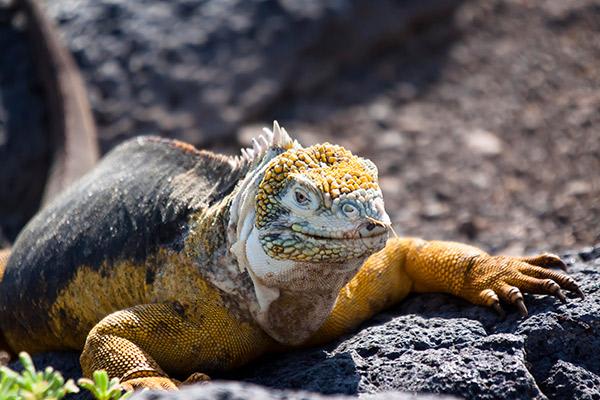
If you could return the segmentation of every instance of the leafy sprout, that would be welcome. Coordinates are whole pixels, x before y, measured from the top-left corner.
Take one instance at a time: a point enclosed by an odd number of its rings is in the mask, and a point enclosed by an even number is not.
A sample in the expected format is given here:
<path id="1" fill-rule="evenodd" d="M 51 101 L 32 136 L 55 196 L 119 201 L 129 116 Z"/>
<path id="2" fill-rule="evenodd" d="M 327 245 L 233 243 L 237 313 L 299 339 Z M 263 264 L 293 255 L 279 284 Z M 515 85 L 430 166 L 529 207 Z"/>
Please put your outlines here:
<path id="1" fill-rule="evenodd" d="M 36 371 L 35 367 L 31 358 L 27 353 L 23 352 L 19 354 L 19 359 L 24 369 L 20 374 L 5 367 L 0 367 L 0 398 L 13 400 L 60 400 L 68 394 L 79 392 L 79 389 L 75 384 L 72 379 L 65 381 L 60 372 L 56 371 L 51 367 L 47 367 L 44 371 Z"/>
<path id="2" fill-rule="evenodd" d="M 107 372 L 103 370 L 98 370 L 93 372 L 93 380 L 86 378 L 82 378 L 78 380 L 79 386 L 91 392 L 97 400 L 125 400 L 133 393 L 131 392 L 123 393 L 118 378 L 109 379 Z"/>
<path id="3" fill-rule="evenodd" d="M 37 371 L 31 358 L 27 353 L 21 352 L 18 357 L 23 367 L 22 372 L 18 373 L 5 366 L 0 367 L 0 400 L 59 400 L 70 394 L 79 392 L 79 388 L 72 379 L 65 380 L 60 372 L 56 371 L 50 366 L 41 371 Z M 79 386 L 89 391 L 98 400 L 126 400 L 132 392 L 123 393 L 118 378 L 109 379 L 107 372 L 102 370 L 93 372 L 93 380 L 82 378 L 78 380 Z"/>

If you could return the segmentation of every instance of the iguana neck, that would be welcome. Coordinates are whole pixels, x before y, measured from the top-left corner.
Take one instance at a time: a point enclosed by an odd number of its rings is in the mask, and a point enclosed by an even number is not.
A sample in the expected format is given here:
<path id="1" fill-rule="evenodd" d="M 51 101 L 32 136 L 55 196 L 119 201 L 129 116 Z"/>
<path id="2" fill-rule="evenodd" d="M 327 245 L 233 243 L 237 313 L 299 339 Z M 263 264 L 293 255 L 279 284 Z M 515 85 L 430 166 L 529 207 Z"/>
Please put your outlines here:
<path id="1" fill-rule="evenodd" d="M 279 342 L 288 345 L 301 344 L 312 336 L 324 322 L 334 306 L 339 291 L 355 274 L 364 260 L 360 258 L 350 260 L 344 263 L 319 263 L 271 260 L 257 241 L 257 230 L 255 227 L 245 243 L 248 265 L 247 270 L 252 282 L 259 309 L 253 309 L 253 317 L 270 336 Z M 272 269 L 279 273 L 264 272 L 264 263 L 270 263 Z"/>
<path id="2" fill-rule="evenodd" d="M 290 282 L 282 282 L 278 289 L 278 296 L 271 301 L 267 308 L 258 315 L 256 319 L 264 330 L 273 338 L 279 342 L 288 345 L 298 345 L 307 341 L 320 327 L 331 313 L 340 290 L 352 277 L 357 269 L 353 267 L 337 265 L 333 266 L 321 265 L 317 266 L 307 264 L 303 267 L 306 272 L 301 279 L 290 278 Z"/>

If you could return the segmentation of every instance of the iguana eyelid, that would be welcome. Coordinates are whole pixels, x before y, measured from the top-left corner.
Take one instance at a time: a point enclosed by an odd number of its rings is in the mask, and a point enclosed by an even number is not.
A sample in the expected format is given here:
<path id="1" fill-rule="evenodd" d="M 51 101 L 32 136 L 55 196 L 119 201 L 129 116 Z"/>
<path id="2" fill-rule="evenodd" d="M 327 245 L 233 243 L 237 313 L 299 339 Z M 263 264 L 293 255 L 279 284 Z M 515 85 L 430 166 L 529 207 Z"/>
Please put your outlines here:
<path id="1" fill-rule="evenodd" d="M 287 204 L 292 203 L 297 208 L 307 211 L 314 211 L 320 207 L 322 203 L 321 197 L 319 196 L 319 192 L 313 182 L 312 182 L 302 174 L 292 174 L 292 180 L 288 189 L 284 193 L 283 199 L 288 198 Z M 304 204 L 299 204 L 294 197 L 297 191 L 302 192 L 307 197 L 308 201 Z"/>

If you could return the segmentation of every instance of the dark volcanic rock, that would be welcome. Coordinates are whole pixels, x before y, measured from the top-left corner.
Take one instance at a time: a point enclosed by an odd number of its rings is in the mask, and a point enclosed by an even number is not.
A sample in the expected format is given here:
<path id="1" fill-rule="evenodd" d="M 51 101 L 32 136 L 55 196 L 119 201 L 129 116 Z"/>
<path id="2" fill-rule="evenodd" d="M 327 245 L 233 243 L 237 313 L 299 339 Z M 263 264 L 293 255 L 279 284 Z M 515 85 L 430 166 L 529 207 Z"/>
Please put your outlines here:
<path id="1" fill-rule="evenodd" d="M 221 382 L 215 382 L 215 383 L 196 385 L 187 388 L 179 392 L 169 393 L 145 392 L 133 397 L 133 399 L 141 399 L 154 400 L 159 399 L 182 400 L 209 400 L 216 399 L 239 400 L 249 399 L 280 400 L 345 400 L 356 399 L 356 397 L 350 396 L 326 396 L 315 393 L 288 390 L 284 391 L 276 390 L 271 390 L 247 383 Z M 444 396 L 424 395 L 420 395 L 396 392 L 388 392 L 364 396 L 365 400 L 406 400 L 451 399 L 451 397 Z"/>
<path id="2" fill-rule="evenodd" d="M 540 383 L 542 389 L 550 398 L 561 399 L 600 399 L 600 394 L 598 393 L 600 386 L 600 377 L 596 374 L 589 372 L 585 368 L 565 361 L 559 360 L 552 368 L 547 379 Z"/>
<path id="3" fill-rule="evenodd" d="M 331 0 L 325 1 L 251 0 L 216 1 L 184 0 L 171 1 L 143 0 L 117 2 L 106 0 L 62 0 L 48 3 L 49 12 L 58 23 L 87 80 L 104 151 L 128 136 L 153 132 L 198 143 L 230 136 L 245 121 L 265 110 L 282 94 L 309 90 L 333 75 L 341 65 L 354 62 L 386 43 L 396 43 L 417 24 L 448 14 L 461 0 L 415 0 L 409 1 Z"/>
<path id="4" fill-rule="evenodd" d="M 600 399 L 600 358 L 596 355 L 600 344 L 600 257 L 590 259 L 598 248 L 586 249 L 587 262 L 574 255 L 566 255 L 565 259 L 574 261 L 569 271 L 579 283 L 586 296 L 586 300 L 572 299 L 564 305 L 552 297 L 525 295 L 530 317 L 523 319 L 512 309 L 504 321 L 490 310 L 472 305 L 453 297 L 439 294 L 413 295 L 397 307 L 372 319 L 356 333 L 326 347 L 305 350 L 264 358 L 233 374 L 213 378 L 239 380 L 283 390 L 293 389 L 326 394 L 342 394 L 351 395 L 391 391 L 418 393 L 438 393 L 478 399 Z M 314 398 L 304 394 L 282 393 L 250 386 L 218 384 L 192 388 L 182 394 L 145 394 L 146 398 L 251 398 L 258 395 L 268 398 Z M 34 359 L 38 366 L 51 365 L 64 372 L 67 377 L 76 377 L 80 374 L 77 355 L 66 353 L 37 355 Z"/>

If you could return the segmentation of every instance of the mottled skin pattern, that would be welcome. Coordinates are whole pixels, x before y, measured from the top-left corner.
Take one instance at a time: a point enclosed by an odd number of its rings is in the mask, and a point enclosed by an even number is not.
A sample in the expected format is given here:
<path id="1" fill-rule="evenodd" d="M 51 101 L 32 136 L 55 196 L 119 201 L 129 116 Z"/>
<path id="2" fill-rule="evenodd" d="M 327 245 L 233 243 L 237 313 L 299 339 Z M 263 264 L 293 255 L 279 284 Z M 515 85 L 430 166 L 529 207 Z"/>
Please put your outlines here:
<path id="1" fill-rule="evenodd" d="M 387 238 L 388 222 L 374 164 L 340 147 L 326 144 L 303 148 L 277 126 L 256 142 L 253 150 L 243 150 L 244 157 L 232 158 L 201 151 L 183 143 L 154 138 L 137 138 L 116 148 L 90 173 L 42 211 L 26 227 L 17 240 L 8 259 L 0 257 L 0 328 L 12 351 L 82 350 L 81 363 L 85 376 L 100 368 L 121 379 L 126 389 L 149 388 L 175 389 L 188 376 L 187 383 L 207 379 L 206 373 L 234 368 L 270 351 L 327 342 L 351 330 L 376 313 L 402 300 L 409 292 L 446 292 L 501 311 L 500 301 L 514 305 L 526 315 L 521 291 L 552 294 L 564 300 L 561 287 L 582 295 L 574 281 L 565 274 L 544 268 L 564 266 L 558 257 L 548 254 L 527 258 L 493 257 L 478 249 L 458 243 L 427 241 L 415 238 Z"/>

